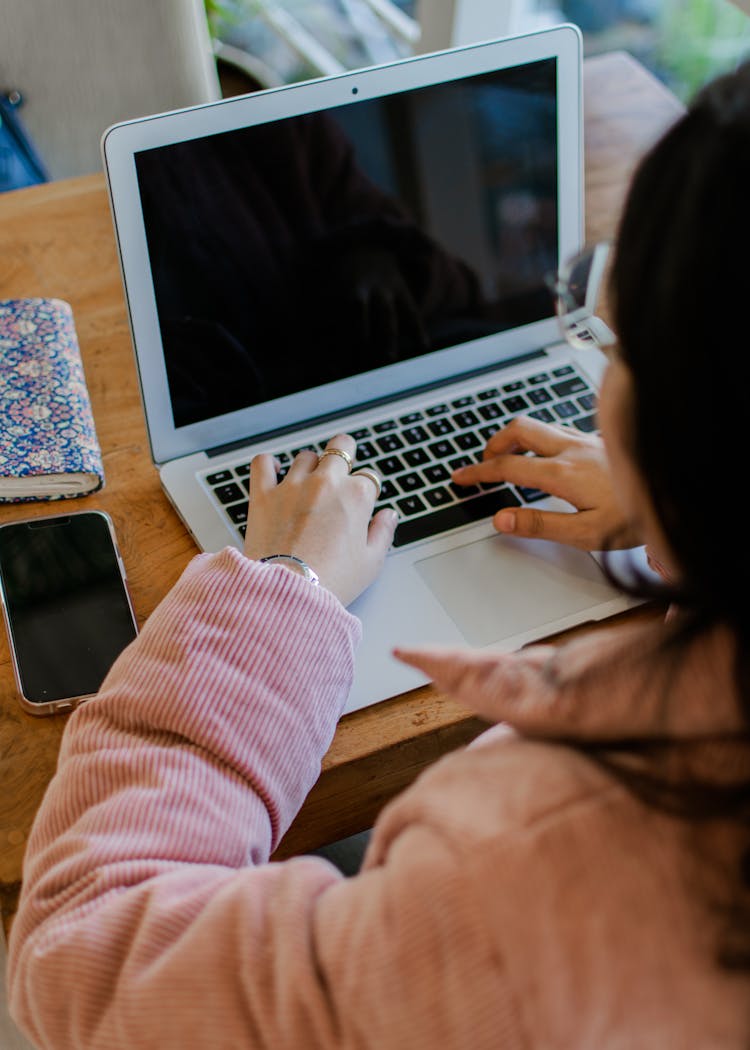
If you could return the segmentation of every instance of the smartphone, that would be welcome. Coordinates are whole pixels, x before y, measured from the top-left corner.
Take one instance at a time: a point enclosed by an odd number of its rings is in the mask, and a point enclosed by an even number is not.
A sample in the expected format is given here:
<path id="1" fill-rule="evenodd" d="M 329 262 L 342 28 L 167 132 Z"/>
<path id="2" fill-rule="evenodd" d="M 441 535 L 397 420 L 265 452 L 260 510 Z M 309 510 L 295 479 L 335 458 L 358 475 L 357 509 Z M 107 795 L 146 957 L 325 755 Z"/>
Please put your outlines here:
<path id="1" fill-rule="evenodd" d="M 137 626 L 127 588 L 124 569 L 109 516 L 101 511 L 88 511 L 0 524 L 0 593 L 16 679 L 22 705 L 30 714 L 45 715 L 72 709 L 80 702 L 96 693 L 117 655 L 137 636 Z"/>

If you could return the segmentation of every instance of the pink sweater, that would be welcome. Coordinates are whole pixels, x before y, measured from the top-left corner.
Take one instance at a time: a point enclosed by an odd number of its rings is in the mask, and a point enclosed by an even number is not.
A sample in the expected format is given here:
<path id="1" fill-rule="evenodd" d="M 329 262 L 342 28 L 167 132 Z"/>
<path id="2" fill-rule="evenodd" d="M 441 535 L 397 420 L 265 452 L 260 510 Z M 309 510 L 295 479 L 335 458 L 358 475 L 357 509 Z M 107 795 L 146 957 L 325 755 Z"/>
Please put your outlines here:
<path id="1" fill-rule="evenodd" d="M 711 892 L 720 888 L 705 852 L 731 862 L 737 845 L 731 828 L 684 825 L 642 805 L 581 753 L 555 739 L 676 734 L 682 758 L 729 776 L 748 766 L 733 697 L 729 645 L 715 636 L 695 645 L 672 671 L 644 655 L 658 629 L 615 629 L 555 650 L 538 646 L 510 656 L 463 652 L 434 654 L 435 680 L 489 719 L 515 725 L 492 727 L 472 747 L 443 758 L 384 810 L 374 831 L 363 872 L 348 880 L 319 857 L 266 863 L 317 776 L 347 692 L 359 626 L 331 595 L 277 566 L 261 566 L 227 550 L 196 558 L 110 673 L 99 695 L 68 720 L 59 763 L 28 844 L 21 904 L 11 934 L 9 991 L 13 1016 L 40 1047 L 122 1050 L 239 1050 L 243 1048 L 535 1048 L 696 1050 L 747 1046 L 750 1039 L 750 980 L 718 969 L 712 960 L 719 929 Z"/>

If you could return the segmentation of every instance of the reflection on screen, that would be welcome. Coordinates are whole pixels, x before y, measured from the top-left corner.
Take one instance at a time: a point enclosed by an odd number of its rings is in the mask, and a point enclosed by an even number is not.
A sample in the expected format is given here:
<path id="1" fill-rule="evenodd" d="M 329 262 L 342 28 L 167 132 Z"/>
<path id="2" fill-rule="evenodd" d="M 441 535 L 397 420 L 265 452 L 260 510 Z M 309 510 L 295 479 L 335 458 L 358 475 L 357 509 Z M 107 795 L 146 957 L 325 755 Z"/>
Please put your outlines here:
<path id="1" fill-rule="evenodd" d="M 141 152 L 136 162 L 175 426 L 182 426 L 541 319 L 552 312 L 543 276 L 557 267 L 557 190 L 556 60 L 549 60 Z"/>

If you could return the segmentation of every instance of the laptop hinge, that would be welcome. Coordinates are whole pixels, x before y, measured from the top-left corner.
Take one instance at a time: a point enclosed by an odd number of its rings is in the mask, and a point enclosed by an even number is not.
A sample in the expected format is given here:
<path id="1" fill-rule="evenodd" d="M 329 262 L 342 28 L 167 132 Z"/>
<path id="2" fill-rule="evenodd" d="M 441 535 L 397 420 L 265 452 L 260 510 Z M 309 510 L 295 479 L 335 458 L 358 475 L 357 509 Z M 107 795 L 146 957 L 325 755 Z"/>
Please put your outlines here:
<path id="1" fill-rule="evenodd" d="M 347 408 L 345 412 L 341 410 L 304 419 L 284 427 L 251 434 L 243 438 L 204 450 L 209 458 L 221 456 L 244 447 L 251 443 L 269 440 L 335 419 L 365 411 L 447 386 L 453 386 L 460 382 L 485 374 L 544 357 L 547 353 L 547 349 L 538 349 L 464 373 L 452 375 L 446 378 L 400 391 L 398 393 L 355 404 Z"/>

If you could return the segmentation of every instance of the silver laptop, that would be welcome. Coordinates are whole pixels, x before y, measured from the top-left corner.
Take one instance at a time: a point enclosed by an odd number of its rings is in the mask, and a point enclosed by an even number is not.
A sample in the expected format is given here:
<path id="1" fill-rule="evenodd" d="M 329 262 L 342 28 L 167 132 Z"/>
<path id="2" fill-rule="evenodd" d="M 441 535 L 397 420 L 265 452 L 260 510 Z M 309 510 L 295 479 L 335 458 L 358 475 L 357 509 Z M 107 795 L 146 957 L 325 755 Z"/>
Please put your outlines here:
<path id="1" fill-rule="evenodd" d="M 396 507 L 401 521 L 383 574 L 352 608 L 365 625 L 348 711 L 421 685 L 424 679 L 389 655 L 396 644 L 462 643 L 511 649 L 589 619 L 611 615 L 629 604 L 606 581 L 595 558 L 582 552 L 496 535 L 490 519 L 497 508 L 525 504 L 566 508 L 543 493 L 507 485 L 460 490 L 449 482 L 452 468 L 477 458 L 492 431 L 520 412 L 590 432 L 595 426 L 594 399 L 605 361 L 595 350 L 576 355 L 561 345 L 545 277 L 583 242 L 581 45 L 577 29 L 564 26 L 119 124 L 104 133 L 104 157 L 152 455 L 166 493 L 202 551 L 244 542 L 250 458 L 262 450 L 277 454 L 284 470 L 298 448 L 321 447 L 337 431 L 355 434 L 360 464 L 375 465 L 385 479 L 379 503 Z"/>

